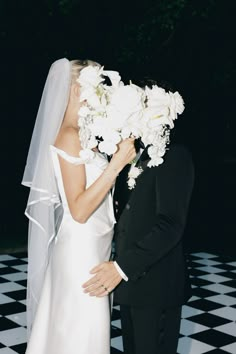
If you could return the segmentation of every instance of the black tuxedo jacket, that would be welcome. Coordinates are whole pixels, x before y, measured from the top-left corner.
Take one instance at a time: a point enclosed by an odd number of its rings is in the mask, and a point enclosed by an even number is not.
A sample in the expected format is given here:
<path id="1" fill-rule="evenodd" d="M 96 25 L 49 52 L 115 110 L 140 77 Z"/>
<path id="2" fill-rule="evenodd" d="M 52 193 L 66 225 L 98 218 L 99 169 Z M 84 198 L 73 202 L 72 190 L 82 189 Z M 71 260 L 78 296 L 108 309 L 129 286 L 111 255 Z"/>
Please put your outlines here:
<path id="1" fill-rule="evenodd" d="M 132 192 L 129 201 L 123 211 L 117 225 L 115 234 L 116 252 L 115 259 L 121 268 L 129 278 L 128 282 L 122 281 L 115 291 L 115 301 L 120 304 L 135 305 L 141 305 L 158 304 L 164 308 L 181 305 L 190 295 L 190 290 L 183 251 L 182 240 L 194 179 L 194 170 L 190 154 L 182 145 L 171 145 L 164 158 L 165 162 L 157 167 L 145 168 L 148 161 L 142 161 L 141 164 L 144 169 L 143 173 L 138 177 L 135 188 Z"/>

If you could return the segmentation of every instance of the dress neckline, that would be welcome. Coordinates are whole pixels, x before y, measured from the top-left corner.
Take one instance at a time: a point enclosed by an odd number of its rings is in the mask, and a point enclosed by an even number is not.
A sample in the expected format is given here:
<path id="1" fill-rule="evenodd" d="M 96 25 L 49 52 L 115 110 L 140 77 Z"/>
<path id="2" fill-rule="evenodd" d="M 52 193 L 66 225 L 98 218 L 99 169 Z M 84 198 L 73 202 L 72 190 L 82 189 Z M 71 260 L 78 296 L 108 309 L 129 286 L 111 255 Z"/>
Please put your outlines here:
<path id="1" fill-rule="evenodd" d="M 69 154 L 65 151 L 53 145 L 50 145 L 50 149 L 66 159 L 67 160 L 73 163 L 73 162 L 77 164 L 92 164 L 93 162 L 97 165 L 104 169 L 106 166 L 108 162 L 107 157 L 99 151 L 84 150 L 80 150 L 81 156 L 73 156 Z"/>

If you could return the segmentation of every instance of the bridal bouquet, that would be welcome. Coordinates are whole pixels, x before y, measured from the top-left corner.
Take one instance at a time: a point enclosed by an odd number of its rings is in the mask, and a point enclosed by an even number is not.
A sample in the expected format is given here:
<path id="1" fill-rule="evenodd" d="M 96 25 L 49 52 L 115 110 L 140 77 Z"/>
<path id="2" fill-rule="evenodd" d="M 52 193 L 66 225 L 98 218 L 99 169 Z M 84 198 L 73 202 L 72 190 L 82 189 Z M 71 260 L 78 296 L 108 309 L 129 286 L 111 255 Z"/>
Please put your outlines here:
<path id="1" fill-rule="evenodd" d="M 163 88 L 153 85 L 150 89 L 149 87 L 141 88 L 131 82 L 127 85 L 122 82 L 119 73 L 115 71 L 107 71 L 97 66 L 88 66 L 81 70 L 79 78 L 77 80 L 81 87 L 80 100 L 87 102 L 79 109 L 79 136 L 83 150 L 81 153 L 91 157 L 93 153 L 92 149 L 96 147 L 102 152 L 111 155 L 115 153 L 117 149 L 117 145 L 121 140 L 129 137 L 140 138 L 145 147 L 148 146 L 148 152 L 150 159 L 148 163 L 148 167 L 158 166 L 164 161 L 163 157 L 166 151 L 166 147 L 169 142 L 169 132 L 174 126 L 174 122 L 184 109 L 184 103 L 182 98 L 178 92 L 166 92 Z M 129 172 L 128 185 L 130 189 L 134 188 L 136 179 L 142 170 L 133 164 Z M 111 80 L 111 86 L 104 83 L 106 76 Z"/>

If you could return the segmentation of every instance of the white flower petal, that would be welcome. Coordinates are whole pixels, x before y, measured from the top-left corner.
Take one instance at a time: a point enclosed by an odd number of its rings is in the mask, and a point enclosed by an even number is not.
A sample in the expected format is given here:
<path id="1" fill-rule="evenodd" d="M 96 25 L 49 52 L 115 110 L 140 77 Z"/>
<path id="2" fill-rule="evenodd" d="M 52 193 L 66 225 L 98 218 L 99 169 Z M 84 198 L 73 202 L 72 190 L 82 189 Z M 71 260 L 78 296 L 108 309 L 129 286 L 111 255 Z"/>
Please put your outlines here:
<path id="1" fill-rule="evenodd" d="M 128 186 L 129 189 L 133 189 L 135 187 L 136 183 L 135 179 L 131 178 L 129 178 L 127 182 Z"/>
<path id="2" fill-rule="evenodd" d="M 89 86 L 96 87 L 102 82 L 104 81 L 104 80 L 102 76 L 103 68 L 98 67 L 100 66 L 95 66 L 89 65 L 81 70 L 80 73 L 79 77 L 77 80 L 78 83 L 83 87 Z"/>
<path id="3" fill-rule="evenodd" d="M 110 141 L 102 141 L 104 142 L 100 142 L 98 146 L 100 151 L 101 152 L 106 153 L 108 155 L 113 155 L 117 150 L 117 145 Z"/>
<path id="4" fill-rule="evenodd" d="M 141 167 L 137 167 L 133 165 L 132 165 L 128 174 L 129 179 L 130 178 L 132 178 L 136 179 L 142 172 L 143 171 Z"/>
<path id="5" fill-rule="evenodd" d="M 120 74 L 116 71 L 110 71 L 104 70 L 103 73 L 103 75 L 109 77 L 109 78 L 111 82 L 113 87 L 116 88 L 119 86 L 121 79 L 121 78 Z"/>

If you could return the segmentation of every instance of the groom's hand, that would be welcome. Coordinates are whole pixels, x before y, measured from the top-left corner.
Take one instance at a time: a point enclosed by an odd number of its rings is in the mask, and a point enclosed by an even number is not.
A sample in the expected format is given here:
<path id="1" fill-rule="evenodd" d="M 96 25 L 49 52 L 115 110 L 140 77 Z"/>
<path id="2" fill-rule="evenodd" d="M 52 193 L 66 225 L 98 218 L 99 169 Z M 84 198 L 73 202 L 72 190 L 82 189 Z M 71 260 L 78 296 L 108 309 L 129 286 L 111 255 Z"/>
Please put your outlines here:
<path id="1" fill-rule="evenodd" d="M 85 289 L 84 292 L 89 294 L 91 296 L 101 297 L 107 295 L 121 282 L 122 278 L 118 272 L 112 261 L 108 262 L 104 262 L 93 268 L 90 272 L 91 274 L 95 274 L 91 279 L 81 286 Z"/>

